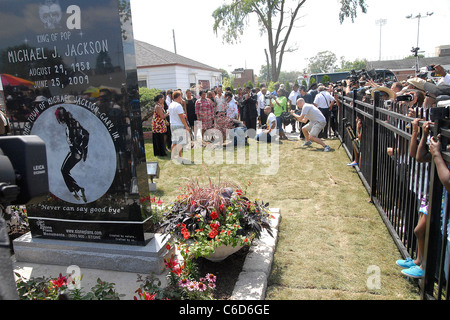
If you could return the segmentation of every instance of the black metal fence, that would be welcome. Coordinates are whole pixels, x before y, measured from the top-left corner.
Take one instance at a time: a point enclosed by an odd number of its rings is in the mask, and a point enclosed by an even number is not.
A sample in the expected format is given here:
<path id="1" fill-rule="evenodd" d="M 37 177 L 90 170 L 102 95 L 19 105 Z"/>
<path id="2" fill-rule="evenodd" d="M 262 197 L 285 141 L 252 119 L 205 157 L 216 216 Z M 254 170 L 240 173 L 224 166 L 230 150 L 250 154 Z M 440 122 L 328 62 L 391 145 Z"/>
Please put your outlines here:
<path id="1" fill-rule="evenodd" d="M 411 107 L 419 118 L 428 120 L 430 111 L 410 105 L 404 102 L 391 104 L 381 99 L 378 91 L 367 102 L 357 99 L 356 90 L 350 96 L 341 95 L 338 99 L 339 104 L 338 125 L 341 142 L 350 158 L 360 164 L 355 167 L 365 187 L 403 257 L 417 258 L 417 254 L 422 254 L 422 265 L 426 275 L 418 281 L 422 299 L 449 299 L 447 278 L 449 273 L 448 218 L 448 208 L 445 189 L 439 179 L 434 161 L 426 163 L 418 162 L 413 154 L 409 154 L 412 136 L 412 122 L 414 118 L 407 116 Z M 428 203 L 425 240 L 421 243 L 415 233 L 422 201 Z M 450 130 L 443 128 L 450 128 L 450 119 L 441 119 L 431 126 L 433 135 L 441 134 L 444 147 L 446 138 L 450 138 Z M 356 145 L 351 137 L 357 134 L 356 125 L 358 118 L 362 120 L 362 131 L 360 144 Z M 450 165 L 450 153 L 443 151 L 442 155 L 446 163 Z M 418 140 L 422 138 L 424 121 L 420 121 Z M 359 151 L 359 159 L 355 159 L 355 155 Z"/>

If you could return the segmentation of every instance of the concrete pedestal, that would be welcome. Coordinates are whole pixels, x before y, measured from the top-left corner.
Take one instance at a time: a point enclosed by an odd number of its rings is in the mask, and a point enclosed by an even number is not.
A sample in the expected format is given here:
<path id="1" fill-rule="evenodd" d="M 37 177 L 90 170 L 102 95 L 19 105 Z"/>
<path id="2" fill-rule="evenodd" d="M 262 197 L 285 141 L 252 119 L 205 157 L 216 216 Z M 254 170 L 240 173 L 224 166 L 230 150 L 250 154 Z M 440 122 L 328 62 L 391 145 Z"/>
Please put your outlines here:
<path id="1" fill-rule="evenodd" d="M 160 234 L 154 234 L 154 236 L 146 246 L 135 246 L 89 242 L 68 241 L 37 238 L 32 238 L 31 233 L 28 233 L 13 241 L 16 262 L 24 262 L 65 266 L 75 265 L 81 268 L 86 268 L 108 270 L 123 272 L 132 272 L 144 274 L 150 274 L 153 272 L 160 275 L 165 270 L 164 259 L 174 253 L 165 249 L 166 243 Z"/>

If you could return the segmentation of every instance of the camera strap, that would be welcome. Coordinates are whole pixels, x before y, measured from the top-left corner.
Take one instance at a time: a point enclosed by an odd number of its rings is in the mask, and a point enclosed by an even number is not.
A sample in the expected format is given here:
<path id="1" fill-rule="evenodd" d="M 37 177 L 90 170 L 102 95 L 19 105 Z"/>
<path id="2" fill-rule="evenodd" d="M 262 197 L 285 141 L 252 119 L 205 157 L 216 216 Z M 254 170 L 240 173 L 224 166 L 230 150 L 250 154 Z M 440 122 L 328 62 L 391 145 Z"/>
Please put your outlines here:
<path id="1" fill-rule="evenodd" d="M 325 99 L 327 106 L 328 107 L 329 107 L 329 103 L 327 98 L 326 97 L 322 92 L 321 94 L 324 99 Z"/>

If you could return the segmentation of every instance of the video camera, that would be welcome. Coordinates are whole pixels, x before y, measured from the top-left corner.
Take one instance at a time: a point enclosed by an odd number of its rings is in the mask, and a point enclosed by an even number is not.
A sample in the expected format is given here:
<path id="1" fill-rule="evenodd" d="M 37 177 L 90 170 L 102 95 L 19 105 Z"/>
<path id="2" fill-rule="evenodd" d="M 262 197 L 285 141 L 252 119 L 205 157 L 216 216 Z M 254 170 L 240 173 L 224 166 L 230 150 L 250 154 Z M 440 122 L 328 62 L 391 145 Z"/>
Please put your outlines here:
<path id="1" fill-rule="evenodd" d="M 412 94 L 407 94 L 399 96 L 396 97 L 396 101 L 413 101 L 414 99 L 414 95 Z"/>
<path id="2" fill-rule="evenodd" d="M 7 136 L 5 137 L 0 137 L 0 267 L 2 274 L 0 278 L 0 300 L 7 299 L 18 299 L 16 288 L 14 281 L 11 261 L 7 253 L 10 249 L 11 244 L 6 231 L 6 224 L 3 218 L 3 209 L 10 205 L 23 205 L 41 201 L 43 197 L 47 195 L 49 190 L 47 162 L 45 143 L 37 136 Z M 5 276 L 9 273 L 10 277 Z"/>
<path id="3" fill-rule="evenodd" d="M 49 193 L 48 170 L 47 165 L 46 150 L 44 141 L 37 136 L 12 136 L 0 137 L 0 204 L 5 207 L 11 205 L 22 205 L 39 202 Z"/>
<path id="4" fill-rule="evenodd" d="M 268 93 L 264 96 L 265 100 L 265 106 L 270 106 L 270 103 L 273 97 L 272 94 Z"/>
<path id="5" fill-rule="evenodd" d="M 431 122 L 435 122 L 439 120 L 444 119 L 449 117 L 449 109 L 446 107 L 437 107 L 433 108 L 430 108 L 430 120 Z"/>

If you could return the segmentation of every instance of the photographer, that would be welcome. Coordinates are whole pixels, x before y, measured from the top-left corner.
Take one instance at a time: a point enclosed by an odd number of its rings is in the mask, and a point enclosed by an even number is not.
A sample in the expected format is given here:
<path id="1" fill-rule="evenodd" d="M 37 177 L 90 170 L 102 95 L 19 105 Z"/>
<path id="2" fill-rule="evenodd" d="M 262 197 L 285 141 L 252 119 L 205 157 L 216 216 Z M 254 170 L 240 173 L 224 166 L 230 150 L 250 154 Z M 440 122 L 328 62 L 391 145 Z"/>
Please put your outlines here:
<path id="1" fill-rule="evenodd" d="M 287 99 L 283 94 L 283 90 L 279 89 L 277 93 L 279 95 L 275 98 L 271 99 L 270 104 L 271 109 L 272 108 L 273 112 L 276 117 L 277 123 L 277 127 L 279 131 L 280 136 L 280 140 L 288 140 L 288 139 L 282 127 L 283 122 L 282 119 L 282 113 L 287 112 L 288 112 Z"/>
<path id="2" fill-rule="evenodd" d="M 324 86 L 319 86 L 318 91 L 318 93 L 315 98 L 313 104 L 321 111 L 324 116 L 326 120 L 326 125 L 320 137 L 321 138 L 327 139 L 328 137 L 328 125 L 330 118 L 330 114 L 333 107 L 335 103 L 335 98 L 331 95 L 329 93 L 325 88 Z"/>
<path id="3" fill-rule="evenodd" d="M 302 110 L 302 112 L 300 116 L 291 111 L 291 113 L 297 121 L 305 123 L 309 120 L 309 123 L 302 128 L 303 133 L 305 137 L 305 143 L 302 145 L 305 147 L 309 147 L 313 141 L 324 147 L 324 152 L 328 152 L 332 149 L 327 145 L 318 137 L 321 131 L 325 128 L 326 124 L 326 120 L 321 111 L 315 106 L 311 104 L 306 104 L 301 97 L 299 103 Z"/>
<path id="4" fill-rule="evenodd" d="M 408 84 L 409 84 L 420 90 L 424 91 L 429 94 L 437 98 L 440 96 L 450 96 L 450 75 L 444 70 L 442 66 L 438 65 L 431 65 L 430 67 L 435 70 L 438 75 L 442 77 L 437 84 L 432 83 L 418 77 L 413 78 L 407 80 Z"/>
<path id="5" fill-rule="evenodd" d="M 290 105 L 290 109 L 295 111 L 297 107 L 297 99 L 302 96 L 301 95 L 299 91 L 299 85 L 296 83 L 295 83 L 291 92 L 288 98 L 289 100 Z M 298 122 L 294 119 L 292 119 L 290 123 L 292 127 L 292 129 L 291 133 L 295 133 L 296 131 L 296 122 Z"/>

